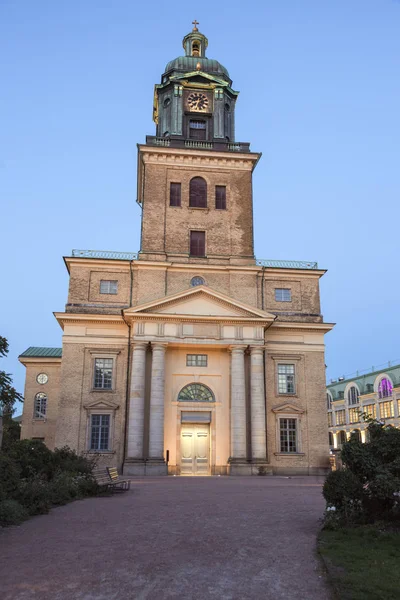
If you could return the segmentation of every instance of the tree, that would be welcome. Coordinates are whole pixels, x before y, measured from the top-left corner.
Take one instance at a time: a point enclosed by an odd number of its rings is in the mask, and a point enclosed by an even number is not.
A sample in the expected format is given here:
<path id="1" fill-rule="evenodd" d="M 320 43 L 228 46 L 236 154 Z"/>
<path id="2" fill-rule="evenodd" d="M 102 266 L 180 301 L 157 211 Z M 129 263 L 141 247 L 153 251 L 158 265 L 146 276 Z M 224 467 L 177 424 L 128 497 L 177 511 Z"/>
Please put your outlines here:
<path id="1" fill-rule="evenodd" d="M 0 448 L 1 448 L 3 436 L 3 428 L 8 430 L 12 428 L 12 416 L 15 411 L 14 406 L 17 400 L 23 402 L 23 396 L 19 393 L 16 390 L 12 385 L 12 377 L 4 371 L 0 370 Z M 9 351 L 9 347 L 7 339 L 1 336 L 0 337 L 0 357 L 5 357 Z"/>

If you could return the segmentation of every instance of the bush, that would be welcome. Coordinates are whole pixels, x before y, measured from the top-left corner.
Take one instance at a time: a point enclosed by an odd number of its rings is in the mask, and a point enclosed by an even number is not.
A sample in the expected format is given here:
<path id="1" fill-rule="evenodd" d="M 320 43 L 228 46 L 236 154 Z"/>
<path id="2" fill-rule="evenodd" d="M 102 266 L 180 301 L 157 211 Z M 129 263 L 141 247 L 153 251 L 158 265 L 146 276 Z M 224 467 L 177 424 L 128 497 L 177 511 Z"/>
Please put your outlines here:
<path id="1" fill-rule="evenodd" d="M 49 483 L 45 480 L 39 478 L 32 480 L 22 480 L 15 496 L 15 498 L 21 505 L 25 507 L 29 514 L 29 515 L 46 514 L 48 513 L 52 503 L 51 500 L 51 491 Z"/>
<path id="2" fill-rule="evenodd" d="M 392 520 L 400 518 L 400 430 L 374 421 L 368 425 L 369 442 L 363 444 L 353 436 L 342 447 L 341 458 L 346 469 L 330 473 L 324 483 L 323 494 L 328 504 L 328 508 L 333 507 L 341 514 L 334 516 L 326 514 L 325 523 L 336 522 L 341 519 L 357 522 L 373 522 L 377 520 Z"/>
<path id="3" fill-rule="evenodd" d="M 0 502 L 0 525 L 2 526 L 17 525 L 21 523 L 29 517 L 27 510 L 20 504 L 16 501 L 11 499 L 7 499 Z"/>
<path id="4" fill-rule="evenodd" d="M 59 471 L 61 470 L 76 474 L 91 474 L 93 467 L 93 460 L 90 460 L 84 456 L 78 454 L 73 450 L 66 446 L 66 447 L 55 449 L 53 453 L 53 463 L 55 471 Z"/>
<path id="5" fill-rule="evenodd" d="M 20 480 L 20 469 L 16 463 L 8 456 L 0 452 L 0 502 L 12 497 L 16 492 L 18 488 Z"/>
<path id="6" fill-rule="evenodd" d="M 18 464 L 21 470 L 21 478 L 26 479 L 40 477 L 50 478 L 54 472 L 53 454 L 42 441 L 37 440 L 24 439 L 15 442 L 11 447 L 7 455 Z"/>

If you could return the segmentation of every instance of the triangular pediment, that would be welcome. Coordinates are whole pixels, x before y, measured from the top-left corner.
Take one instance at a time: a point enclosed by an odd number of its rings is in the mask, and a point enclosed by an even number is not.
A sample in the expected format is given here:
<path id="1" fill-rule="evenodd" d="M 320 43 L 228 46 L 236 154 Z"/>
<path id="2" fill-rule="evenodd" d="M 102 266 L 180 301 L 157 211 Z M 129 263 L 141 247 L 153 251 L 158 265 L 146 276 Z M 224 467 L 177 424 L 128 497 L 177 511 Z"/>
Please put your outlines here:
<path id="1" fill-rule="evenodd" d="M 116 410 L 119 408 L 119 404 L 117 404 L 113 402 L 106 399 L 97 399 L 92 401 L 85 404 L 84 403 L 84 408 L 88 410 L 98 409 L 111 410 Z"/>
<path id="2" fill-rule="evenodd" d="M 290 402 L 286 402 L 272 408 L 272 412 L 279 414 L 303 414 L 304 412 L 305 411 L 295 404 Z"/>
<path id="3" fill-rule="evenodd" d="M 208 317 L 231 318 L 256 319 L 260 321 L 264 321 L 271 322 L 275 319 L 274 315 L 240 302 L 210 288 L 206 286 L 197 286 L 189 290 L 148 303 L 127 309 L 124 313 L 126 317 L 147 313 L 160 315 L 184 315 Z"/>

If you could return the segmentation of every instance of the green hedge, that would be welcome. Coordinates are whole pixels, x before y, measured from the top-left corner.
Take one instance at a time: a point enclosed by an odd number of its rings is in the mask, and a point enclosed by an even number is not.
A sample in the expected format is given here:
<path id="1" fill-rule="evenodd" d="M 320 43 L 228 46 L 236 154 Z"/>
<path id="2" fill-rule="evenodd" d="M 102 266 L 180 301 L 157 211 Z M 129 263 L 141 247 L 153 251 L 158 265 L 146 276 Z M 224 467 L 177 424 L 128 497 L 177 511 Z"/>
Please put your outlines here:
<path id="1" fill-rule="evenodd" d="M 29 516 L 47 513 L 52 506 L 62 505 L 79 498 L 95 495 L 98 491 L 98 487 L 92 475 L 93 462 L 85 457 L 66 447 L 50 451 L 43 442 L 35 440 L 18 440 L 8 447 L 6 451 L 0 452 L 0 525 L 6 526 L 20 523 Z"/>

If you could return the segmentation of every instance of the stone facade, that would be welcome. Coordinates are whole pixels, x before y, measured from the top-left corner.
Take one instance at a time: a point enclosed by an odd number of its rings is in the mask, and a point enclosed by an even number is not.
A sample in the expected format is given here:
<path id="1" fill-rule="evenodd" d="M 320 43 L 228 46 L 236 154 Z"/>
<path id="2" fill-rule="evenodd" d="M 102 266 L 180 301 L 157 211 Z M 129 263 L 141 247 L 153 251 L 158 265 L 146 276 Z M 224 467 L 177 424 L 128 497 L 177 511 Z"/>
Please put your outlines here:
<path id="1" fill-rule="evenodd" d="M 22 437 L 31 437 L 39 430 L 50 447 L 68 445 L 80 452 L 97 454 L 101 464 L 115 465 L 129 475 L 166 474 L 216 475 L 269 473 L 322 474 L 330 464 L 325 407 L 324 335 L 333 325 L 324 323 L 320 310 L 319 279 L 325 273 L 314 264 L 281 263 L 274 266 L 257 262 L 254 255 L 252 173 L 261 155 L 249 151 L 248 145 L 219 139 L 213 135 L 211 116 L 218 120 L 224 109 L 216 102 L 223 98 L 235 99 L 238 93 L 229 88 L 232 83 L 221 64 L 203 59 L 194 72 L 178 73 L 185 61 L 172 61 L 156 90 L 163 103 L 155 107 L 157 116 L 165 120 L 162 111 L 171 106 L 168 94 L 183 94 L 185 107 L 181 132 L 206 128 L 207 143 L 184 139 L 184 135 L 150 139 L 138 148 L 138 201 L 142 209 L 141 252 L 131 257 L 79 251 L 64 259 L 70 276 L 66 310 L 55 315 L 63 331 L 62 359 L 50 363 L 30 349 L 19 358 L 27 367 Z M 49 373 L 49 382 L 41 385 L 48 395 L 46 419 L 42 414 L 33 419 L 37 369 Z M 203 206 L 192 206 L 191 181 L 201 177 L 207 188 Z M 192 232 L 204 232 L 204 252 L 194 253 L 190 242 Z M 209 115 L 189 100 L 198 97 L 199 90 L 205 90 Z M 180 184 L 180 202 L 171 206 L 171 184 Z M 217 186 L 224 189 L 226 203 L 222 209 L 216 205 Z M 230 136 L 234 133 L 233 113 L 228 119 Z"/>

